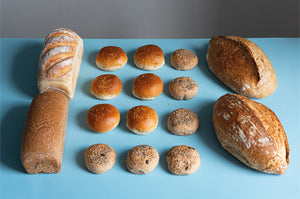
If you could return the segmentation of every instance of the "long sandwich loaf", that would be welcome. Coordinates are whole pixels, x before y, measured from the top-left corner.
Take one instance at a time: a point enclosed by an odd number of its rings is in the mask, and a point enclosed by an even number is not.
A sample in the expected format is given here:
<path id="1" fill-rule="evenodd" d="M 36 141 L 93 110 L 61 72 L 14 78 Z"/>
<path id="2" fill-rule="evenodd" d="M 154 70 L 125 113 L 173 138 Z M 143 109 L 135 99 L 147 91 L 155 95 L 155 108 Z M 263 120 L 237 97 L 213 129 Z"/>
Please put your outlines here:
<path id="1" fill-rule="evenodd" d="M 69 100 L 73 98 L 77 82 L 83 51 L 83 41 L 76 33 L 67 29 L 61 28 L 55 30 L 46 37 L 40 57 L 38 76 L 38 86 L 40 93 L 33 99 L 28 112 L 26 120 L 21 148 L 21 161 L 26 171 L 31 174 L 40 173 L 58 173 L 61 169 L 67 122 L 69 104 Z"/>

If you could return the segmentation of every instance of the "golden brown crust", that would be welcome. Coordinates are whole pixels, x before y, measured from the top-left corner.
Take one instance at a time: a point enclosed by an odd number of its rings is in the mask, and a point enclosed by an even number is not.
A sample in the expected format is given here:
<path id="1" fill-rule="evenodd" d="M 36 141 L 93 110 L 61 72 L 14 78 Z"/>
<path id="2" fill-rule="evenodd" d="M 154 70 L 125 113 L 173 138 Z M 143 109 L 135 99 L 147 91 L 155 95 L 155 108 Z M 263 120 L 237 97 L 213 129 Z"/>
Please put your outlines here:
<path id="1" fill-rule="evenodd" d="M 85 160 L 85 164 L 88 170 L 89 170 L 94 173 L 98 174 L 106 172 L 110 170 L 114 165 L 116 161 L 117 155 L 115 151 L 111 146 L 104 144 L 94 144 L 87 148 L 84 155 Z"/>
<path id="2" fill-rule="evenodd" d="M 149 100 L 154 99 L 154 98 L 159 96 L 163 91 L 163 83 L 160 77 L 152 73 L 145 73 L 136 77 L 133 83 L 132 91 L 133 95 L 139 99 L 144 100 Z"/>
<path id="3" fill-rule="evenodd" d="M 194 134 L 196 132 L 200 125 L 199 119 L 197 114 L 191 110 L 185 108 L 181 108 L 174 111 L 169 115 L 167 124 L 168 130 L 172 133 L 176 135 L 181 135 L 185 136 Z"/>
<path id="4" fill-rule="evenodd" d="M 249 40 L 243 38 L 232 36 L 225 37 L 212 37 L 207 53 L 207 62 L 210 69 L 221 81 L 234 91 L 243 95 L 254 98 L 262 98 L 272 94 L 275 90 L 277 86 L 277 79 L 272 64 L 266 55 L 259 47 Z"/>
<path id="5" fill-rule="evenodd" d="M 141 47 L 140 47 L 135 51 L 134 56 L 134 61 L 137 67 L 141 69 L 148 70 L 155 70 L 161 68 L 165 63 L 164 56 L 163 52 L 161 48 L 155 45 L 146 45 Z"/>
<path id="6" fill-rule="evenodd" d="M 100 50 L 97 55 L 96 60 L 96 65 L 102 70 L 108 71 L 112 71 L 117 70 L 125 66 L 128 60 L 128 58 L 126 54 L 122 48 L 115 46 L 107 46 L 100 49 Z"/>
<path id="7" fill-rule="evenodd" d="M 114 98 L 120 94 L 122 90 L 122 83 L 120 79 L 115 75 L 111 74 L 107 74 L 105 75 L 101 75 L 97 77 L 93 80 L 91 84 L 90 91 L 96 98 L 101 99 L 110 99 Z"/>
<path id="8" fill-rule="evenodd" d="M 133 147 L 128 153 L 127 158 L 125 162 L 127 167 L 130 172 L 137 174 L 147 174 L 149 173 L 158 165 L 159 161 L 159 154 L 156 149 L 151 146 L 147 145 L 138 145 L 140 146 Z"/>
<path id="9" fill-rule="evenodd" d="M 40 92 L 44 92 L 50 89 L 56 89 L 66 93 L 70 99 L 72 99 L 75 91 L 82 58 L 83 50 L 83 40 L 74 32 L 70 30 L 61 28 L 55 30 L 51 33 L 45 38 L 44 46 L 40 56 L 38 76 L 38 88 Z"/>
<path id="10" fill-rule="evenodd" d="M 96 132 L 101 133 L 107 132 L 113 129 L 119 124 L 120 120 L 120 115 L 118 109 L 112 105 L 108 104 L 99 104 L 90 108 L 87 115 L 87 122 L 89 127 Z"/>
<path id="11" fill-rule="evenodd" d="M 197 95 L 198 90 L 198 86 L 197 84 L 192 78 L 188 77 L 179 77 L 175 79 L 170 83 L 169 88 L 170 95 L 174 98 L 180 100 L 186 100 L 191 99 Z"/>
<path id="12" fill-rule="evenodd" d="M 129 130 L 135 133 L 136 134 L 145 135 L 150 133 L 155 130 L 158 124 L 158 117 L 154 109 L 151 108 L 147 106 L 137 106 L 130 109 L 127 114 L 127 120 L 126 124 Z"/>
<path id="13" fill-rule="evenodd" d="M 185 145 L 179 145 L 181 146 L 176 146 L 169 150 L 166 157 L 167 162 L 169 171 L 173 174 L 178 175 L 189 175 L 197 171 L 200 166 L 200 157 L 197 151 L 193 148 L 189 146 Z"/>
<path id="14" fill-rule="evenodd" d="M 185 49 L 178 49 L 174 51 L 171 56 L 171 64 L 175 69 L 180 70 L 184 70 L 184 71 L 193 69 L 198 63 L 198 58 L 196 54 L 189 50 Z"/>
<path id="15" fill-rule="evenodd" d="M 278 174 L 284 174 L 289 161 L 289 148 L 287 138 L 284 130 L 279 120 L 273 112 L 265 106 L 259 103 L 240 95 L 233 95 L 227 94 L 218 99 L 214 106 L 213 115 L 213 123 L 216 134 L 222 146 L 242 162 L 250 167 L 263 172 Z"/>
<path id="16" fill-rule="evenodd" d="M 52 91 L 39 94 L 33 99 L 28 112 L 25 124 L 21 149 L 21 161 L 26 171 L 31 174 L 42 173 L 58 173 L 61 169 L 66 129 L 69 103 L 68 97 L 59 91 Z"/>

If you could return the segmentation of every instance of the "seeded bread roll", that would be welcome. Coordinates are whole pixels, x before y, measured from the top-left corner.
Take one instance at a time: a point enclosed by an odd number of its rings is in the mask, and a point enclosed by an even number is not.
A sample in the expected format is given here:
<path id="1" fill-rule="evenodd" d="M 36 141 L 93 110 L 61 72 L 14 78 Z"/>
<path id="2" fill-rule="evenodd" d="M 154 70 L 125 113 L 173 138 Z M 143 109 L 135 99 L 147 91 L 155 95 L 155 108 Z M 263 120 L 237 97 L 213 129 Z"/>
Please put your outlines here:
<path id="1" fill-rule="evenodd" d="M 185 49 L 178 49 L 174 51 L 171 56 L 171 64 L 175 69 L 180 70 L 184 70 L 184 71 L 193 69 L 198 63 L 198 58 L 196 54 L 189 50 Z"/>
<path id="2" fill-rule="evenodd" d="M 127 167 L 130 172 L 137 174 L 147 174 L 149 173 L 158 165 L 159 161 L 159 154 L 156 149 L 151 146 L 147 145 L 138 145 L 140 146 L 133 147 L 128 153 L 127 158 L 125 162 Z"/>
<path id="3" fill-rule="evenodd" d="M 62 92 L 53 90 L 52 92 L 46 92 L 36 95 L 29 108 L 25 124 L 21 149 L 21 161 L 26 171 L 31 174 L 42 173 L 56 173 L 60 172 L 61 168 L 67 123 L 69 100 L 67 96 Z"/>
<path id="4" fill-rule="evenodd" d="M 249 40 L 234 36 L 229 36 L 225 37 L 213 37 L 210 41 L 209 47 L 207 53 L 207 63 L 210 69 L 224 84 L 237 93 L 253 98 L 263 98 L 272 94 L 275 90 L 277 86 L 277 79 L 272 64 L 264 52 L 255 44 Z"/>
<path id="5" fill-rule="evenodd" d="M 197 151 L 193 148 L 189 146 L 185 145 L 179 145 L 181 146 L 176 146 L 169 150 L 166 157 L 168 168 L 171 173 L 177 175 L 189 175 L 197 171 L 200 166 L 200 157 Z"/>
<path id="6" fill-rule="evenodd" d="M 198 89 L 198 84 L 192 79 L 188 77 L 179 77 L 175 79 L 170 83 L 169 88 L 170 95 L 175 99 L 182 100 L 186 100 L 191 99 L 197 95 Z"/>
<path id="7" fill-rule="evenodd" d="M 167 124 L 168 130 L 172 133 L 176 135 L 181 135 L 185 136 L 194 134 L 196 132 L 200 125 L 198 115 L 194 112 L 191 110 L 185 108 L 181 108 L 174 111 L 169 115 Z"/>
<path id="8" fill-rule="evenodd" d="M 91 146 L 85 151 L 85 164 L 88 170 L 89 170 L 94 173 L 98 174 L 106 172 L 110 170 L 114 165 L 116 161 L 117 155 L 115 151 L 111 146 L 104 144 L 95 144 Z"/>
<path id="9" fill-rule="evenodd" d="M 218 99 L 214 105 L 213 114 L 213 123 L 216 135 L 223 148 L 249 167 L 263 172 L 277 174 L 284 174 L 289 163 L 289 146 L 286 134 L 281 123 L 273 111 L 261 104 L 241 95 L 233 94 L 235 95 L 227 94 Z"/>
<path id="10" fill-rule="evenodd" d="M 59 90 L 66 93 L 70 100 L 72 99 L 76 88 L 81 62 L 83 51 L 83 40 L 74 32 L 70 30 L 64 28 L 60 28 L 55 30 L 46 37 L 45 40 L 42 52 L 41 51 L 38 72 L 38 88 L 41 93 L 50 90 Z"/>

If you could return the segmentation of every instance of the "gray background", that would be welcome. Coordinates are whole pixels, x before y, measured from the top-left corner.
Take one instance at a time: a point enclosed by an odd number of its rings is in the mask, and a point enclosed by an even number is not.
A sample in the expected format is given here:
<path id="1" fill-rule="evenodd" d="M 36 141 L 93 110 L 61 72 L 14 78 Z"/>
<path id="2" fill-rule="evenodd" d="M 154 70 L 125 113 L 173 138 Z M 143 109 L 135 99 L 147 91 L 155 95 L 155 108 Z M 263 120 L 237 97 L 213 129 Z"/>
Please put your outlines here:
<path id="1" fill-rule="evenodd" d="M 245 37 L 299 37 L 299 0 L 248 0 L 246 1 L 220 0 L 106 0 L 8 0 L 1 0 L 1 37 L 43 38 L 48 33 L 58 27 L 66 27 L 72 29 L 84 38 L 206 38 L 218 35 L 235 35 Z"/>

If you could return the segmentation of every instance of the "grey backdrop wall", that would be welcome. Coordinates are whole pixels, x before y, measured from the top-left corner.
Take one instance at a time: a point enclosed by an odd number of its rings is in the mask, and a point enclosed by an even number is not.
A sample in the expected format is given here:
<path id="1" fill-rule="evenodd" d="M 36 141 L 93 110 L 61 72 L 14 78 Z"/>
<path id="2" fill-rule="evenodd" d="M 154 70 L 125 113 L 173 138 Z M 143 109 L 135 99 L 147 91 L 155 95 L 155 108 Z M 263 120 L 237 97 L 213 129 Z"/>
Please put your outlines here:
<path id="1" fill-rule="evenodd" d="M 237 35 L 245 37 L 299 37 L 299 0 L 249 0 L 245 1 L 241 0 L 143 0 L 39 0 L 1 0 L 1 37 L 25 37 L 42 38 L 53 29 L 59 27 L 66 27 L 73 30 L 85 38 L 205 38 L 217 35 Z"/>

